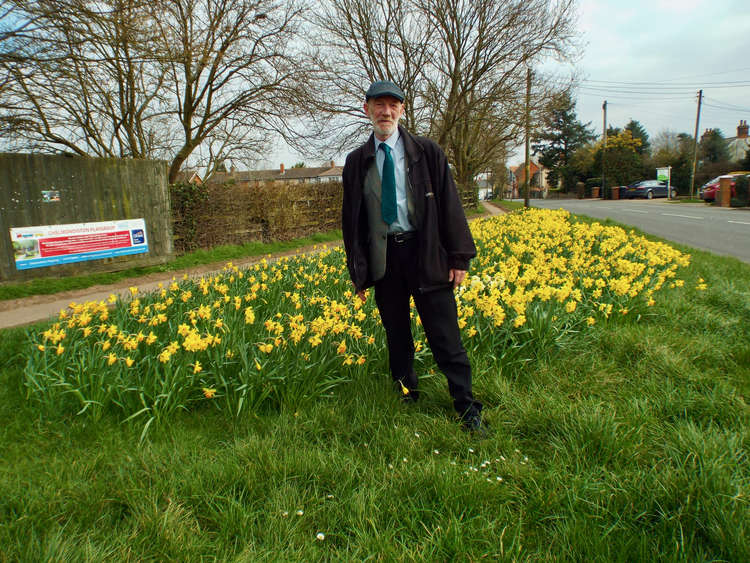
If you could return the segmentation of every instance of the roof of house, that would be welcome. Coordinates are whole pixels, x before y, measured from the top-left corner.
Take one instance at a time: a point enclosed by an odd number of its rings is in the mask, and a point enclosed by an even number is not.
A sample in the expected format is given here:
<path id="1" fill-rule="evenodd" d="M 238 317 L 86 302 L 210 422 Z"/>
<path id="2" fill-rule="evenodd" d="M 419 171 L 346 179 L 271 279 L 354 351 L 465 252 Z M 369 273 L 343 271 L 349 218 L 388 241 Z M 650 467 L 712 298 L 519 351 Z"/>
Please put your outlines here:
<path id="1" fill-rule="evenodd" d="M 176 182 L 181 183 L 202 183 L 202 179 L 198 172 L 194 170 L 184 170 L 178 172 L 176 176 Z"/>
<path id="2" fill-rule="evenodd" d="M 321 177 L 342 176 L 343 167 L 338 166 L 308 167 L 284 168 L 283 165 L 277 169 L 222 172 L 215 172 L 209 181 L 215 183 L 225 183 L 231 181 L 240 182 L 263 181 L 276 181 L 307 180 Z"/>
<path id="3" fill-rule="evenodd" d="M 525 177 L 525 164 L 521 164 L 511 168 L 512 171 L 517 180 L 520 182 L 524 181 Z M 530 173 L 532 177 L 539 171 L 544 169 L 544 167 L 530 160 Z"/>

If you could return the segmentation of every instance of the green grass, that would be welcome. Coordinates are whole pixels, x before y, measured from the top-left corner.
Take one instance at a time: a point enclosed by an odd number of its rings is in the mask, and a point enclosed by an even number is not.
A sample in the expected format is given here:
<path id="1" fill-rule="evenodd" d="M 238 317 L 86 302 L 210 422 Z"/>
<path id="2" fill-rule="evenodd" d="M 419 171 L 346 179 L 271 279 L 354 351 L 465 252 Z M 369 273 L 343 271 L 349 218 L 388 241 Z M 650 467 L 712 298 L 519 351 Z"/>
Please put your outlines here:
<path id="1" fill-rule="evenodd" d="M 112 284 L 124 279 L 162 272 L 172 272 L 208 264 L 217 264 L 219 268 L 229 261 L 291 250 L 315 244 L 341 240 L 341 230 L 316 234 L 306 238 L 268 243 L 251 242 L 240 245 L 222 245 L 209 250 L 197 250 L 177 257 L 165 264 L 150 267 L 130 268 L 114 272 L 59 278 L 40 278 L 21 283 L 8 283 L 0 284 L 0 301 L 38 295 L 45 295 L 72 290 L 83 289 L 102 284 Z"/>
<path id="2" fill-rule="evenodd" d="M 315 561 L 320 560 L 449 561 L 501 560 L 546 561 L 750 561 L 750 430 L 750 265 L 693 250 L 684 289 L 659 292 L 656 305 L 639 318 L 626 316 L 593 326 L 550 354 L 533 354 L 520 370 L 500 374 L 495 357 L 473 357 L 476 395 L 486 404 L 485 415 L 495 430 L 488 439 L 473 438 L 458 429 L 442 376 L 425 378 L 421 403 L 405 406 L 392 394 L 383 359 L 378 370 L 335 390 L 332 396 L 297 412 L 262 413 L 233 422 L 208 408 L 152 430 L 145 445 L 138 447 L 141 427 L 107 419 L 97 424 L 86 418 L 45 419 L 31 408 L 22 391 L 24 329 L 3 330 L 0 353 L 0 561 Z M 693 289 L 701 276 L 709 284 L 706 292 Z"/>
<path id="3" fill-rule="evenodd" d="M 491 200 L 490 199 L 490 203 L 510 212 L 524 207 L 524 203 L 521 201 L 513 201 L 496 198 Z"/>

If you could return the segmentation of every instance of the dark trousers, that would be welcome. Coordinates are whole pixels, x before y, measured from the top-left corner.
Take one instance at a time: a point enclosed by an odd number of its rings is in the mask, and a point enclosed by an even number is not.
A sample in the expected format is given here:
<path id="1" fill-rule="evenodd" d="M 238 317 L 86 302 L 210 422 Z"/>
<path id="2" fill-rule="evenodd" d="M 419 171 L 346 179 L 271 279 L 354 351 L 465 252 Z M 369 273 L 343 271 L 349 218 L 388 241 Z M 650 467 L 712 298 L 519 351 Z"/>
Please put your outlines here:
<path id="1" fill-rule="evenodd" d="M 386 333 L 389 353 L 389 364 L 393 381 L 401 381 L 412 393 L 417 391 L 417 377 L 413 369 L 415 349 L 411 329 L 409 296 L 413 296 L 433 356 L 438 366 L 447 378 L 449 391 L 453 399 L 455 410 L 462 416 L 478 414 L 483 406 L 474 399 L 472 392 L 471 369 L 467 355 L 462 343 L 458 324 L 456 304 L 452 287 L 448 285 L 444 288 L 421 293 L 419 289 L 418 268 L 418 245 L 416 237 L 399 243 L 389 237 L 387 249 L 387 263 L 385 276 L 375 284 L 375 298 Z"/>

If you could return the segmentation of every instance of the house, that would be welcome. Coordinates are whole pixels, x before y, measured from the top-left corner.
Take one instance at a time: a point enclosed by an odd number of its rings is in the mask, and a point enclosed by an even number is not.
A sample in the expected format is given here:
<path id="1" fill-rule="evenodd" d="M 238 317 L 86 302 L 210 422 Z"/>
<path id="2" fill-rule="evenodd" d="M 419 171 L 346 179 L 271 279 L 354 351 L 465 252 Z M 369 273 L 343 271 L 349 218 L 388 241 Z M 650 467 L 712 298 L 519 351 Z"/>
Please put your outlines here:
<path id="1" fill-rule="evenodd" d="M 504 177 L 499 178 L 494 175 L 493 172 L 487 171 L 480 173 L 475 176 L 475 180 L 478 191 L 478 199 L 481 200 L 491 199 L 496 193 L 501 187 L 507 192 L 512 183 L 513 175 L 511 169 L 507 167 L 503 169 Z"/>
<path id="2" fill-rule="evenodd" d="M 547 180 L 548 169 L 532 159 L 530 162 L 530 174 L 531 178 L 530 187 L 530 191 L 533 197 L 545 197 L 548 191 L 549 187 Z M 515 167 L 511 167 L 512 178 L 511 179 L 511 197 L 516 198 L 523 197 L 523 190 L 525 182 L 525 164 L 520 164 Z"/>
<path id="3" fill-rule="evenodd" d="M 200 186 L 204 184 L 203 180 L 196 170 L 185 170 L 178 172 L 174 183 L 183 184 L 192 184 Z"/>
<path id="4" fill-rule="evenodd" d="M 234 169 L 228 172 L 214 172 L 209 181 L 216 184 L 231 183 L 247 183 L 252 182 L 279 181 L 295 183 L 310 182 L 327 182 L 342 181 L 343 167 L 335 165 L 333 160 L 327 166 L 317 167 L 300 167 L 286 168 L 282 162 L 278 169 L 262 170 L 239 171 Z"/>
<path id="5" fill-rule="evenodd" d="M 749 128 L 746 120 L 740 120 L 737 130 L 737 136 L 726 139 L 729 156 L 729 160 L 733 162 L 743 161 L 750 146 L 750 138 L 748 134 Z"/>

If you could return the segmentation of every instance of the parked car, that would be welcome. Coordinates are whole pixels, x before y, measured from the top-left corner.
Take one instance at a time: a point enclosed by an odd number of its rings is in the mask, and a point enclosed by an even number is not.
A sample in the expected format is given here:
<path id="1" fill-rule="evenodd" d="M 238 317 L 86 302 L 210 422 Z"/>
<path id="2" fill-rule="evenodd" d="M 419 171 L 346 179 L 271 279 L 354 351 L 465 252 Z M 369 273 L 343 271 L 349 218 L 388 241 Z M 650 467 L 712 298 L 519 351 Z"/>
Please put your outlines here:
<path id="1" fill-rule="evenodd" d="M 619 194 L 619 199 L 628 199 L 640 197 L 651 199 L 655 197 L 667 197 L 667 183 L 659 180 L 642 180 L 629 185 L 620 187 Z M 670 195 L 674 198 L 678 194 L 672 186 Z"/>
<path id="2" fill-rule="evenodd" d="M 700 188 L 698 193 L 700 198 L 707 202 L 715 201 L 719 188 L 721 175 L 712 179 Z M 750 175 L 750 172 L 746 171 L 736 171 L 734 172 L 730 172 L 725 175 L 732 176 L 731 185 L 731 197 L 735 197 L 735 190 L 736 178 L 743 175 Z"/>

